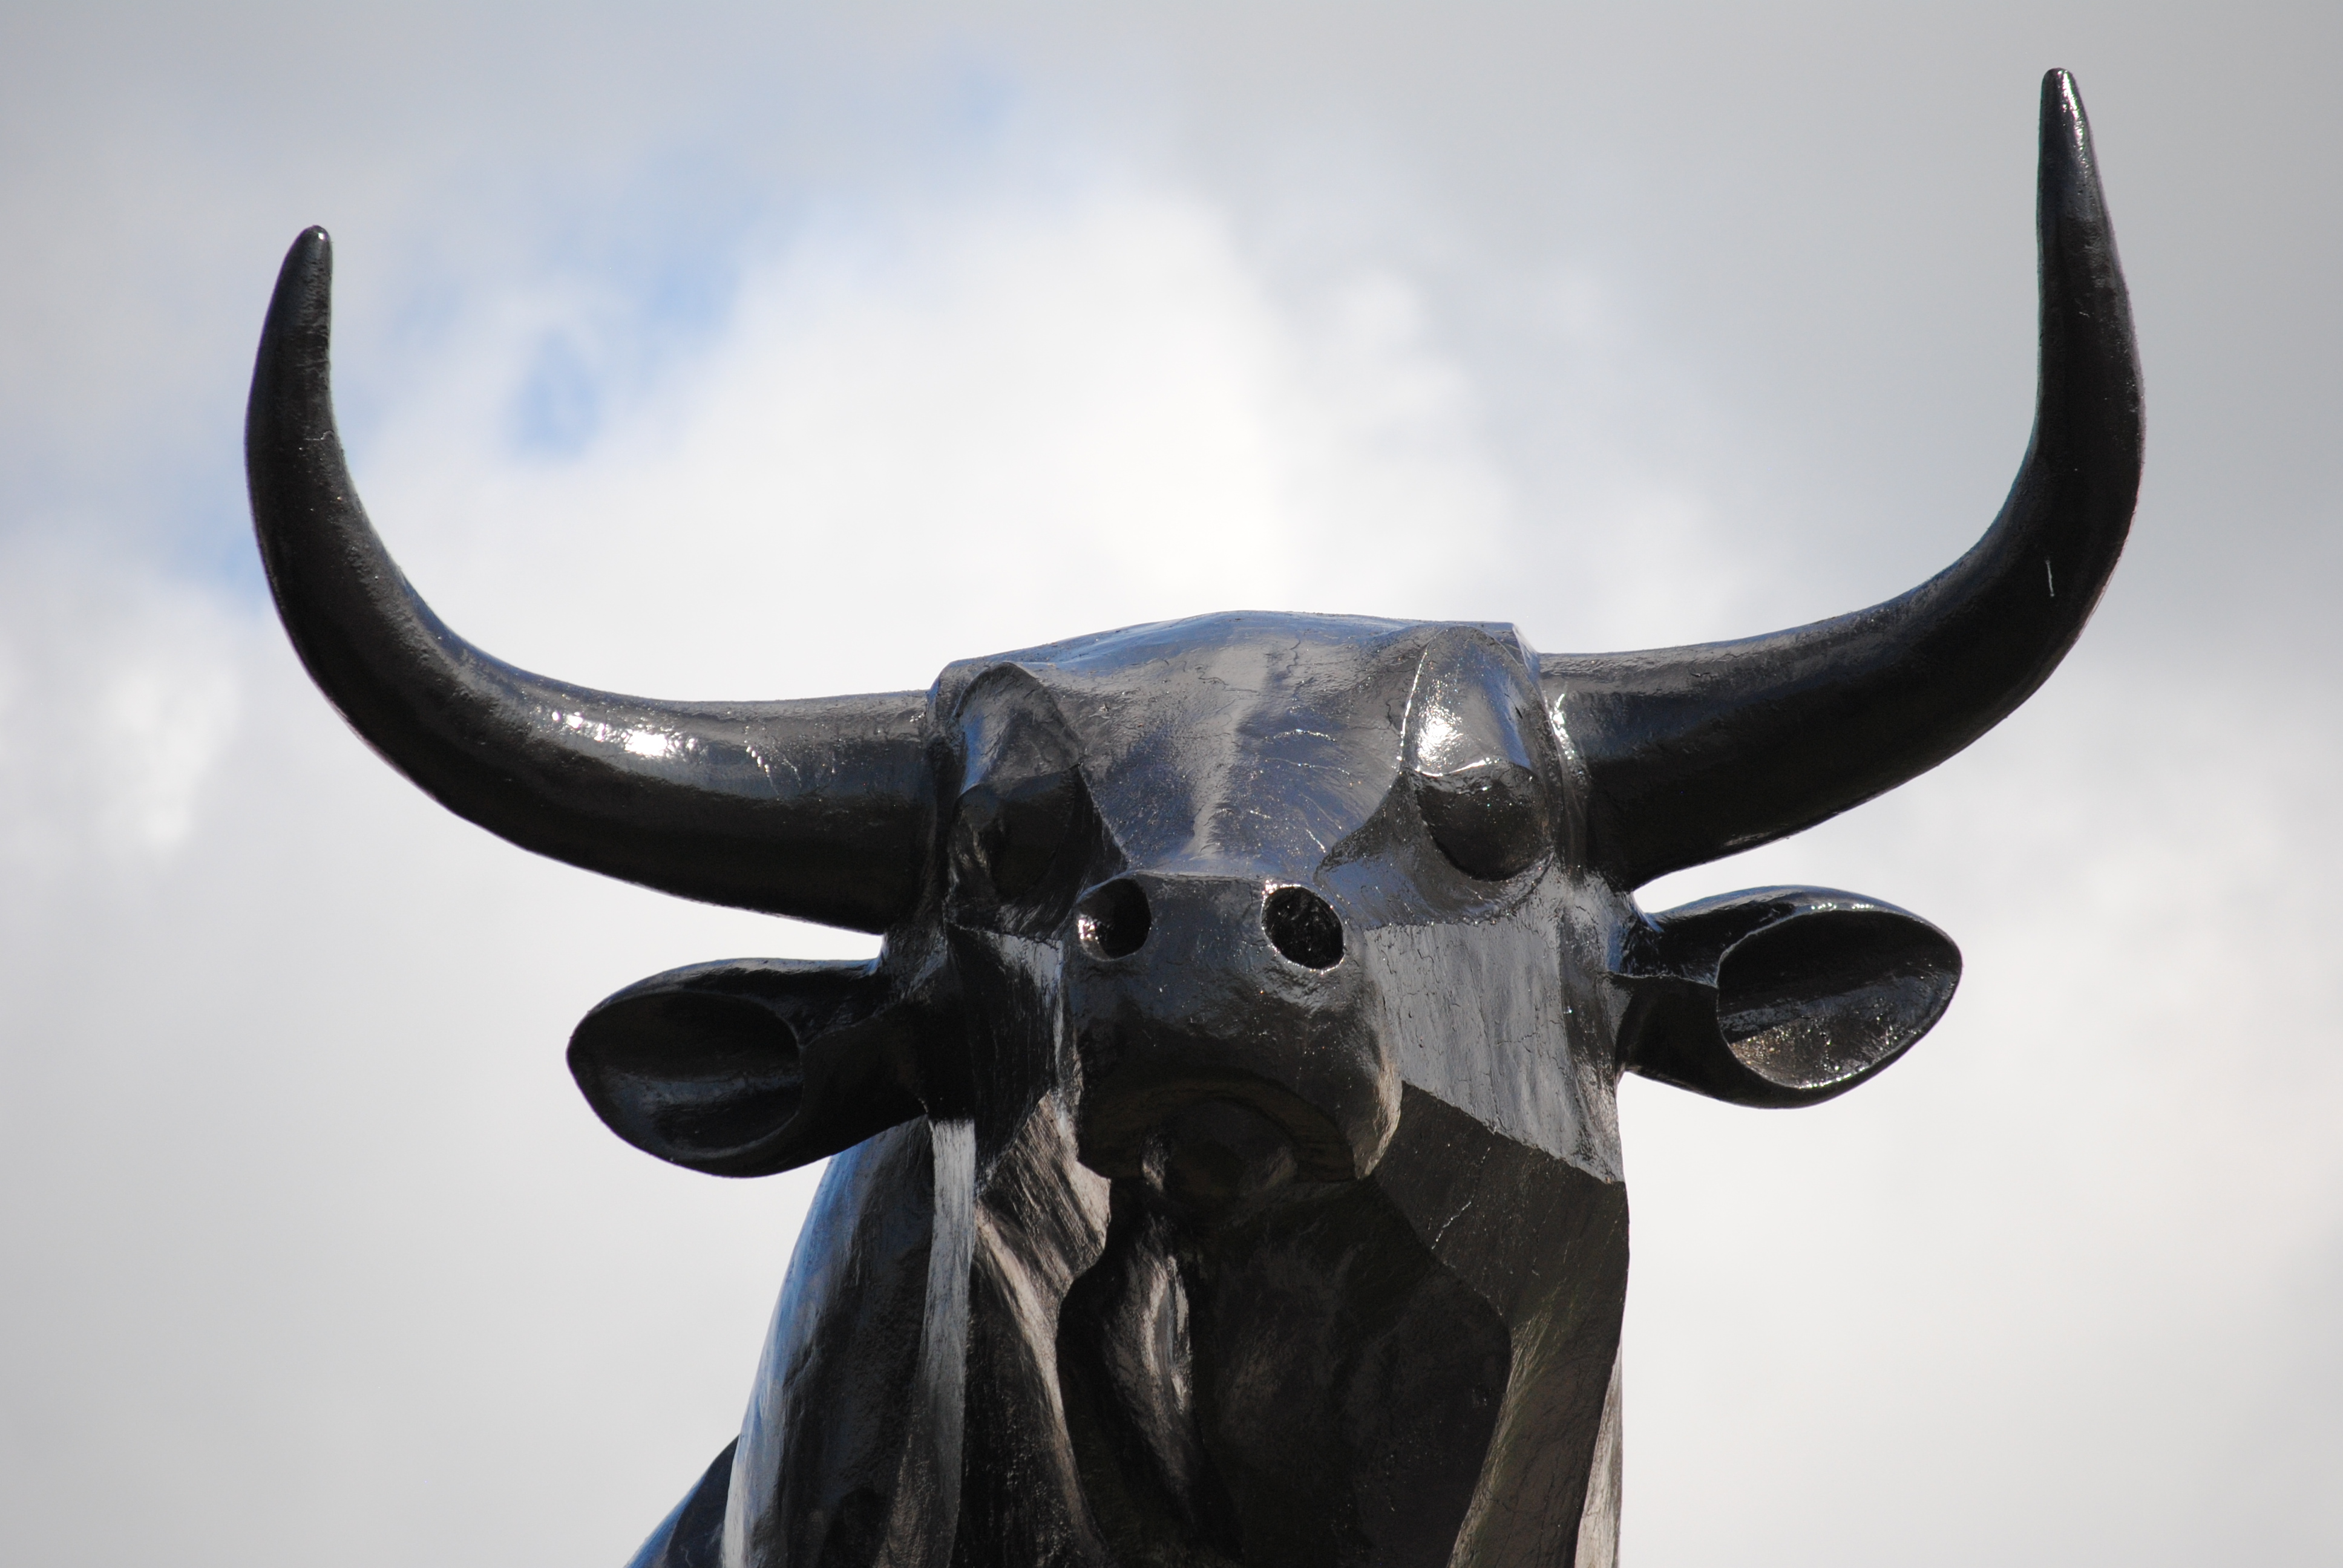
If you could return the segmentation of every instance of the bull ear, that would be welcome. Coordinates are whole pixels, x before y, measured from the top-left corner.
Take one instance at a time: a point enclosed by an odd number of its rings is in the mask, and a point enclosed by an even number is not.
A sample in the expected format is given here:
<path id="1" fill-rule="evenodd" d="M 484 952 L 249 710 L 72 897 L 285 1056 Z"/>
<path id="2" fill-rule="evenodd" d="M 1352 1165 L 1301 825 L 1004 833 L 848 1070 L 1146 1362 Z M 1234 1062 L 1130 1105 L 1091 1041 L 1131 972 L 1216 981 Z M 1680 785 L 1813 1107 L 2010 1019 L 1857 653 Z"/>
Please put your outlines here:
<path id="1" fill-rule="evenodd" d="M 1763 1107 L 1803 1106 L 1835 1097 L 1885 1069 L 1930 1029 L 1945 1011 L 1958 982 L 1961 962 L 1956 944 L 1935 926 L 1891 905 L 1835 890 L 1775 888 L 1737 893 L 1666 911 L 1641 931 L 1623 976 L 1631 998 L 1621 1032 L 1627 1070 L 1731 1102 Z"/>
<path id="2" fill-rule="evenodd" d="M 915 1013 L 875 965 L 736 960 L 671 970 L 623 990 L 593 1009 L 574 1030 L 568 1053 L 570 1069 L 590 1106 L 627 1142 L 668 1161 L 712 1174 L 745 1177 L 774 1173 L 830 1155 L 922 1111 L 912 1088 Z"/>

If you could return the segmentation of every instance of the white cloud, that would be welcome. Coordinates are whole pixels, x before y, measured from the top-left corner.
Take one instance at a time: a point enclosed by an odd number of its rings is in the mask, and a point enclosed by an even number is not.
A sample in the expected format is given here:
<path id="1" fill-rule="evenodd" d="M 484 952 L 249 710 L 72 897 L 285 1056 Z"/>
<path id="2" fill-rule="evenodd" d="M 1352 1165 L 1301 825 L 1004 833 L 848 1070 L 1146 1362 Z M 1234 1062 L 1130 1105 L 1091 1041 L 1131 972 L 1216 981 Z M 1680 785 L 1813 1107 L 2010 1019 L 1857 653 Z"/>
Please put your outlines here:
<path id="1" fill-rule="evenodd" d="M 1478 443 L 1468 379 L 1431 343 L 1411 286 L 1392 274 L 1361 271 L 1309 313 L 1287 309 L 1249 265 L 1225 216 L 1194 193 L 1106 179 L 1080 194 L 967 206 L 884 228 L 814 229 L 745 270 L 729 330 L 704 354 L 669 363 L 654 387 L 610 388 L 606 426 L 574 458 L 517 457 L 502 417 L 544 319 L 536 298 L 482 304 L 469 349 L 370 441 L 359 479 L 403 562 L 450 618 L 508 657 L 607 685 L 689 691 L 749 678 L 759 696 L 880 681 L 919 686 L 952 657 L 1242 604 L 1392 613 L 1453 613 L 1468 601 L 1511 522 L 1504 479 Z M 646 635 L 658 623 L 691 628 L 688 638 Z"/>
<path id="2" fill-rule="evenodd" d="M 0 557 L 0 863 L 39 885 L 94 862 L 116 869 L 167 859 L 184 848 L 196 828 L 198 809 L 241 718 L 233 629 L 212 594 L 158 583 L 146 573 L 19 538 Z"/>

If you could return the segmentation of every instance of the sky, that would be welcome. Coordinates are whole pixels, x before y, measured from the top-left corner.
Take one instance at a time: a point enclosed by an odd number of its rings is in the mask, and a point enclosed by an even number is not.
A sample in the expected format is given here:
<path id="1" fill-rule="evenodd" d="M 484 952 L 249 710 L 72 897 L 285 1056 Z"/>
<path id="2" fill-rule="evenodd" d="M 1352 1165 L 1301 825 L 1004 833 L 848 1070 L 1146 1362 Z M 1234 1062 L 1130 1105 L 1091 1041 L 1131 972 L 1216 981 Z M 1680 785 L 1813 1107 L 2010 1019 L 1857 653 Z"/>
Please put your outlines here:
<path id="1" fill-rule="evenodd" d="M 2332 1563 L 2343 1549 L 2343 1057 L 2337 1003 L 2343 471 L 2337 11 L 2323 6 L 1338 4 L 64 6 L 0 9 L 0 1555 L 64 1564 L 618 1564 L 733 1432 L 814 1171 L 733 1183 L 658 1165 L 597 1123 L 561 1065 L 568 1029 L 600 997 L 653 971 L 721 956 L 857 957 L 870 939 L 685 903 L 534 859 L 444 813 L 370 755 L 306 682 L 268 608 L 243 497 L 239 429 L 254 340 L 283 247 L 312 221 L 337 236 L 336 387 L 353 469 L 393 552 L 448 622 L 503 658 L 576 682 L 685 699 L 920 689 L 950 659 L 1143 620 L 1238 607 L 1508 621 L 1554 652 L 1755 634 L 1876 601 L 1930 575 L 1983 530 L 2014 473 L 2031 418 L 2035 97 L 2045 67 L 2071 67 L 2094 116 L 2149 390 L 2147 478 L 2130 548 L 2077 652 L 2010 721 L 1933 774 L 1805 835 L 1645 889 L 1647 909 L 1769 882 L 1847 887 L 1919 911 L 1962 944 L 1966 978 L 1946 1021 L 1888 1075 L 1821 1109 L 1745 1111 L 1631 1079 L 1621 1091 L 1635 1246 L 1626 1331 L 1624 1557 L 1631 1564 Z"/>

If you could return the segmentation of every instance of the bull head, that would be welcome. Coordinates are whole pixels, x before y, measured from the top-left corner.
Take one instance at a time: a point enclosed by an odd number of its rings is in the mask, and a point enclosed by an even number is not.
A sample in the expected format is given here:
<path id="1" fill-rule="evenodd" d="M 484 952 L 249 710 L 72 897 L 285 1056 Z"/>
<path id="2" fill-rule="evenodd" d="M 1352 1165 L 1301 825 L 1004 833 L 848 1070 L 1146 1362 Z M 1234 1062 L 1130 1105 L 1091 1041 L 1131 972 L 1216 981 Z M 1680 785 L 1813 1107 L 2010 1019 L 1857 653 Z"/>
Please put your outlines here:
<path id="1" fill-rule="evenodd" d="M 2044 82 L 2039 171 L 2040 371 L 2034 437 L 2001 515 L 1967 555 L 1908 594 L 1850 615 L 1745 641 L 1613 655 L 1538 656 L 1507 627 L 1242 613 L 1141 627 L 952 665 L 929 691 L 789 702 L 673 704 L 578 689 L 506 666 L 458 638 L 416 595 L 369 526 L 343 465 L 327 386 L 329 241 L 311 228 L 286 258 L 259 349 L 246 433 L 252 505 L 276 601 L 307 668 L 361 737 L 450 809 L 527 849 L 673 894 L 885 934 L 870 964 L 739 960 L 673 971 L 617 993 L 578 1025 L 569 1063 L 593 1109 L 628 1143 L 693 1170 L 757 1176 L 835 1155 L 784 1294 L 742 1434 L 642 1553 L 649 1563 L 1607 1563 L 1616 1528 L 1616 1349 L 1627 1252 L 1614 1087 L 1628 1070 L 1747 1106 L 1804 1106 L 1843 1092 L 1895 1060 L 1949 1004 L 1960 960 L 1942 932 L 1886 903 L 1825 890 L 1769 888 L 1647 917 L 1631 895 L 1650 879 L 1799 831 L 1935 766 L 1992 727 L 2041 684 L 2081 630 L 2123 546 L 2142 460 L 2140 392 L 2127 298 L 2074 85 L 2056 71 Z"/>

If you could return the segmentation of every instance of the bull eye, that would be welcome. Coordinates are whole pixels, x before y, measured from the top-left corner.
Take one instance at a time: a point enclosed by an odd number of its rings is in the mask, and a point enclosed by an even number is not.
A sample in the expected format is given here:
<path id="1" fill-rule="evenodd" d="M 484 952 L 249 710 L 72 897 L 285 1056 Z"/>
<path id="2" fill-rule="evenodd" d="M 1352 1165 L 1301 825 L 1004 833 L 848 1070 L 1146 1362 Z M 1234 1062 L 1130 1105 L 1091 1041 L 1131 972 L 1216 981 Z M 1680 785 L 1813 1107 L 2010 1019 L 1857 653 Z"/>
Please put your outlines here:
<path id="1" fill-rule="evenodd" d="M 1044 883 L 1064 848 L 1074 838 L 1081 804 L 1080 783 L 1071 774 L 1056 774 L 1001 786 L 980 784 L 961 797 L 955 837 L 955 857 L 963 878 L 974 874 L 998 900 L 1010 903 L 1027 898 Z"/>
<path id="2" fill-rule="evenodd" d="M 1483 880 L 1504 880 L 1534 865 L 1550 848 L 1552 828 L 1534 774 L 1518 765 L 1493 759 L 1438 775 L 1416 776 L 1418 808 L 1435 845 L 1451 863 L 1469 876 Z"/>

